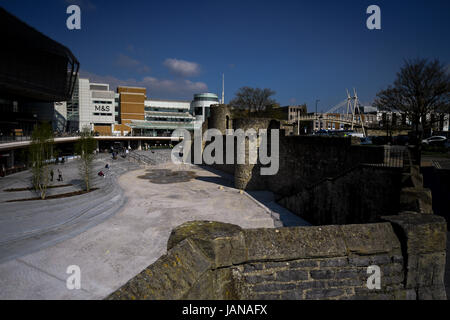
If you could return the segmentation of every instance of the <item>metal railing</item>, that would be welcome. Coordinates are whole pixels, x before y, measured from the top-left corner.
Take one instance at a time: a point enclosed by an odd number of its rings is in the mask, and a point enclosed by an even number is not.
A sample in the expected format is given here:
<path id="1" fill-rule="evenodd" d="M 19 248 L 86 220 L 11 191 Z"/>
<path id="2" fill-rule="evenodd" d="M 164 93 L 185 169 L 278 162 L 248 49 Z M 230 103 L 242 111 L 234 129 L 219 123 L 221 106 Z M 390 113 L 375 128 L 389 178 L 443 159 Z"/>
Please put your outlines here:
<path id="1" fill-rule="evenodd" d="M 385 146 L 384 151 L 384 161 L 383 166 L 388 167 L 403 168 L 409 159 L 409 152 L 407 148 L 406 147 L 396 146 Z"/>
<path id="2" fill-rule="evenodd" d="M 137 153 L 134 151 L 130 151 L 127 156 L 129 157 L 129 159 L 133 160 L 139 163 L 141 163 L 147 165 L 155 165 L 156 163 L 156 161 L 145 155 Z"/>
<path id="3" fill-rule="evenodd" d="M 381 167 L 396 168 L 403 168 L 410 164 L 410 154 L 409 150 L 405 147 L 401 146 L 396 146 L 384 145 L 384 152 L 383 161 L 374 163 L 363 163 L 366 165 Z"/>
<path id="4" fill-rule="evenodd" d="M 0 143 L 5 143 L 24 142 L 31 141 L 31 137 L 30 135 L 22 136 L 6 136 L 0 135 Z M 75 133 L 54 133 L 54 138 L 62 138 L 79 137 L 81 133 L 77 132 L 73 132 Z"/>
<path id="5" fill-rule="evenodd" d="M 9 143 L 16 142 L 29 141 L 31 140 L 31 136 L 0 136 L 0 143 Z"/>

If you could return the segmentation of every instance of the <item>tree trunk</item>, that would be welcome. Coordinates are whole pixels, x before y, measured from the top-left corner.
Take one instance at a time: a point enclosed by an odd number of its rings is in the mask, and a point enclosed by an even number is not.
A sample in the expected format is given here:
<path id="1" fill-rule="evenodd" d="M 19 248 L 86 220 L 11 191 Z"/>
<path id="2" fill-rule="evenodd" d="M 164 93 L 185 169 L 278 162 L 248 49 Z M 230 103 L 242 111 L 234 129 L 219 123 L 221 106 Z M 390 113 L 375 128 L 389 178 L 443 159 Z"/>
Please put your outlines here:
<path id="1" fill-rule="evenodd" d="M 416 138 L 414 152 L 413 163 L 414 165 L 418 165 L 420 168 L 421 162 L 422 143 L 423 137 L 423 129 L 421 124 L 417 122 L 415 126 L 415 136 Z"/>

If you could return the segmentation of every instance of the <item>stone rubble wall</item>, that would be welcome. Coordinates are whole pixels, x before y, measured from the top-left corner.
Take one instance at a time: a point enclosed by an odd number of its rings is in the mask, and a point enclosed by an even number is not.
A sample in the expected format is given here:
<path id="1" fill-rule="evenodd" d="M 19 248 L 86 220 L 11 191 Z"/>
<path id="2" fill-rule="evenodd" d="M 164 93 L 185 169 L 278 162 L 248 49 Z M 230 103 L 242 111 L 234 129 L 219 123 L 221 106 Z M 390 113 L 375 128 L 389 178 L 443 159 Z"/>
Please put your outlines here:
<path id="1" fill-rule="evenodd" d="M 434 215 L 405 213 L 401 215 L 384 217 L 387 222 L 357 225 L 299 227 L 272 229 L 242 229 L 235 225 L 216 222 L 200 221 L 188 222 L 174 229 L 169 239 L 167 253 L 107 298 L 109 299 L 293 299 L 445 299 L 444 277 L 446 232 L 445 219 Z M 367 288 L 367 268 L 371 265 L 378 265 L 381 270 L 381 290 Z"/>
<path id="2" fill-rule="evenodd" d="M 313 224 L 318 225 L 334 224 L 367 223 L 380 221 L 380 217 L 384 215 L 396 214 L 399 210 L 399 203 L 402 172 L 397 168 L 391 168 L 360 165 L 332 178 L 326 178 L 311 186 L 303 188 L 299 193 L 280 199 L 278 203 L 292 212 Z"/>

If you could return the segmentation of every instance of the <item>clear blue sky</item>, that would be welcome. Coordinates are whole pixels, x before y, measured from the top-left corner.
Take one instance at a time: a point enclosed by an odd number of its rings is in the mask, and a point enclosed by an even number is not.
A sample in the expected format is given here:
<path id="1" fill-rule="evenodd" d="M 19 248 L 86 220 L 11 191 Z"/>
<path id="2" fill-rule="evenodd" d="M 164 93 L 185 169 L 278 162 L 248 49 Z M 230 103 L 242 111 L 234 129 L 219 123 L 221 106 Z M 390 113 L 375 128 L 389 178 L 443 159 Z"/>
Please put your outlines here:
<path id="1" fill-rule="evenodd" d="M 393 82 L 396 73 L 406 58 L 438 58 L 447 66 L 450 62 L 450 0 L 413 1 L 401 0 L 378 1 L 352 0 L 328 1 L 208 0 L 204 1 L 84 0 L 73 1 L 65 0 L 42 1 L 28 0 L 0 0 L 0 5 L 25 22 L 71 49 L 80 61 L 83 73 L 98 81 L 108 81 L 111 85 L 124 84 L 146 86 L 150 98 L 191 99 L 193 93 L 206 90 L 217 93 L 221 91 L 221 72 L 225 73 L 226 101 L 230 100 L 239 87 L 246 86 L 270 88 L 276 91 L 276 98 L 282 105 L 307 103 L 309 110 L 315 110 L 315 99 L 320 99 L 319 110 L 327 109 L 345 99 L 345 89 L 356 87 L 361 101 L 371 103 L 377 92 Z M 81 6 L 81 30 L 70 31 L 66 27 L 66 7 L 73 2 Z M 367 30 L 366 25 L 366 9 L 371 3 L 381 7 L 381 30 Z"/>

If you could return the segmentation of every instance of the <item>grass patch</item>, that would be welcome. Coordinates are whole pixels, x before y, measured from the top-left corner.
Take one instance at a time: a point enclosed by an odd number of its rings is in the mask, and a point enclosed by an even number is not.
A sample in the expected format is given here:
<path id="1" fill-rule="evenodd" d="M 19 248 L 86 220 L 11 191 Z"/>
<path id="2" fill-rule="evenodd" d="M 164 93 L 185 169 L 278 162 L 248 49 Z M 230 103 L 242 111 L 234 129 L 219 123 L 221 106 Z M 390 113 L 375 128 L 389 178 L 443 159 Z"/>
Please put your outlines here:
<path id="1" fill-rule="evenodd" d="M 54 199 L 65 198 L 80 195 L 88 193 L 88 191 L 84 190 L 79 190 L 81 191 L 77 191 L 66 193 L 54 195 L 50 195 L 45 198 L 46 199 L 42 199 L 39 197 L 29 198 L 23 199 L 19 199 L 4 201 L 7 202 L 20 202 L 25 201 L 44 200 Z M 90 192 L 100 189 L 98 188 L 91 188 L 89 192 Z"/>
<path id="2" fill-rule="evenodd" d="M 7 192 L 12 192 L 27 191 L 31 191 L 36 190 L 32 187 L 28 187 L 24 188 L 15 188 L 5 189 L 2 191 Z M 46 187 L 49 189 L 58 188 L 64 187 L 73 186 L 73 184 L 63 184 L 65 185 L 60 185 L 50 186 Z"/>

